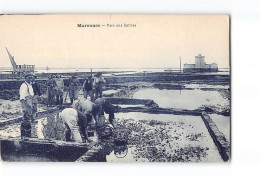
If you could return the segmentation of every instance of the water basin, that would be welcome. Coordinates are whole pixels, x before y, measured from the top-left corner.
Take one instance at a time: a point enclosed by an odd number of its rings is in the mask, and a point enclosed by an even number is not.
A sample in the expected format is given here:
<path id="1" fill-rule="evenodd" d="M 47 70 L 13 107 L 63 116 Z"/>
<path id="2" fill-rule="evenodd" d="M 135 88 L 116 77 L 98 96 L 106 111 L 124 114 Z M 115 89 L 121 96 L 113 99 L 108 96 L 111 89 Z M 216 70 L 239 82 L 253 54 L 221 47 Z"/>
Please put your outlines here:
<path id="1" fill-rule="evenodd" d="M 127 153 L 126 157 L 118 157 L 113 150 L 106 156 L 107 162 L 144 162 L 148 161 L 163 162 L 201 162 L 199 161 L 208 162 L 217 162 L 222 161 L 219 152 L 212 139 L 200 116 L 186 116 L 180 115 L 158 114 L 151 114 L 132 112 L 127 114 L 123 113 L 116 114 L 116 120 L 119 126 L 121 125 L 128 129 L 129 136 L 128 140 Z"/>
<path id="2" fill-rule="evenodd" d="M 140 99 L 151 99 L 161 107 L 164 108 L 174 108 L 183 109 L 194 110 L 199 108 L 203 106 L 210 106 L 219 107 L 221 108 L 225 106 L 229 106 L 229 100 L 228 100 L 224 98 L 216 91 L 203 91 L 198 89 L 190 90 L 168 90 L 162 89 L 164 90 L 156 89 L 144 89 L 137 91 L 133 96 L 133 98 Z"/>

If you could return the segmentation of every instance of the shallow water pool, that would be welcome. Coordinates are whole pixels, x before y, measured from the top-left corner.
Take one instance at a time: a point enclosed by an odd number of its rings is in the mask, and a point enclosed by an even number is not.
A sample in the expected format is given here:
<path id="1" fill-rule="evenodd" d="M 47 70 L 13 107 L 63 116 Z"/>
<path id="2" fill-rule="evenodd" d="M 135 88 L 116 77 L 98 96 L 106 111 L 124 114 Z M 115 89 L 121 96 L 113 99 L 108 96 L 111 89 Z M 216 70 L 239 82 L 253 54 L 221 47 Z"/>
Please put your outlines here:
<path id="1" fill-rule="evenodd" d="M 203 91 L 198 89 L 190 90 L 173 90 L 147 89 L 143 89 L 138 91 L 133 95 L 133 98 L 140 99 L 151 99 L 161 107 L 164 108 L 174 108 L 183 109 L 194 110 L 199 108 L 203 106 L 211 106 L 222 107 L 228 105 L 229 105 L 229 101 L 221 96 L 217 91 Z"/>
<path id="2" fill-rule="evenodd" d="M 222 161 L 221 157 L 200 116 L 188 116 L 164 114 L 150 114 L 144 113 L 133 112 L 129 113 L 119 113 L 115 114 L 116 122 L 119 126 L 121 125 L 129 131 L 129 136 L 127 146 L 118 146 L 119 149 L 112 148 L 108 145 L 108 150 L 109 152 L 106 157 L 106 162 L 145 162 L 149 161 L 162 162 L 218 162 Z M 33 136 L 42 139 L 52 139 L 65 140 L 65 136 L 66 130 L 64 125 L 60 119 L 58 114 L 53 114 L 34 123 L 33 130 Z M 19 137 L 20 133 L 20 124 L 13 124 L 1 130 L 1 134 L 5 134 L 10 137 Z"/>
<path id="3" fill-rule="evenodd" d="M 176 161 L 181 162 L 197 162 L 201 161 L 206 162 L 217 162 L 222 161 L 220 154 L 200 116 L 186 116 L 180 115 L 158 114 L 151 114 L 132 112 L 127 114 L 123 113 L 116 114 L 116 119 L 119 124 L 123 124 L 126 128 L 130 130 L 127 153 L 126 157 L 120 158 L 113 151 L 106 157 L 108 162 L 133 162 L 140 161 L 138 162 L 154 161 L 158 162 L 163 161 L 168 162 L 172 162 Z"/>

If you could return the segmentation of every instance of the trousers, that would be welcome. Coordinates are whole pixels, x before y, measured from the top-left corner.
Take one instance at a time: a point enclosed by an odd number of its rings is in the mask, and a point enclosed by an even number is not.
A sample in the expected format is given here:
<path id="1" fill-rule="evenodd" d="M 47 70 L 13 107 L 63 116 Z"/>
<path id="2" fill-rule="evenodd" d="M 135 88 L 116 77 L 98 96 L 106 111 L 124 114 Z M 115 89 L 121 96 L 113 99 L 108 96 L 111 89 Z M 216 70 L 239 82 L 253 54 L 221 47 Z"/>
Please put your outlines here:
<path id="1" fill-rule="evenodd" d="M 94 90 L 87 91 L 85 90 L 83 91 L 84 93 L 84 97 L 86 100 L 89 95 L 92 102 L 94 101 Z"/>
<path id="2" fill-rule="evenodd" d="M 102 94 L 103 89 L 102 86 L 97 86 L 95 90 L 95 98 L 97 99 L 98 98 L 102 98 L 103 95 Z"/>
<path id="3" fill-rule="evenodd" d="M 77 142 L 83 142 L 83 140 L 80 132 L 80 128 L 78 124 L 78 114 L 77 110 L 76 110 L 72 108 L 67 108 L 63 110 L 60 115 L 61 118 L 69 129 L 70 129 L 72 141 Z"/>
<path id="4" fill-rule="evenodd" d="M 35 115 L 35 114 L 37 111 L 37 98 L 32 96 L 27 96 L 23 104 L 22 103 L 23 111 L 23 117 L 21 123 L 21 137 L 31 137 L 31 122 L 34 121 Z"/>
<path id="5" fill-rule="evenodd" d="M 61 104 L 62 106 L 63 102 L 63 91 L 59 90 L 57 90 L 56 95 L 56 103 L 57 105 Z"/>
<path id="6" fill-rule="evenodd" d="M 74 100 L 78 99 L 78 89 L 69 89 L 69 97 Z"/>

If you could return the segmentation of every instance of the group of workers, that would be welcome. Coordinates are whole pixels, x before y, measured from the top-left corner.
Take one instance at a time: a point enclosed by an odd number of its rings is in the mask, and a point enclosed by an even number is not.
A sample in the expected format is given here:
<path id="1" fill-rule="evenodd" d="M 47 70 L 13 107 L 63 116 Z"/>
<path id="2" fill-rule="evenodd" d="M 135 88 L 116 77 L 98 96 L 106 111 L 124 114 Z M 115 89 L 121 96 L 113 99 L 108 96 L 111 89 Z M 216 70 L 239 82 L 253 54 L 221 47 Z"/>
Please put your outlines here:
<path id="1" fill-rule="evenodd" d="M 69 78 L 67 87 L 65 87 L 64 82 L 64 81 L 61 77 L 61 75 L 57 74 L 59 75 L 49 75 L 48 79 L 46 80 L 47 92 L 48 106 L 58 105 L 62 105 L 63 103 L 63 96 L 65 89 L 67 89 L 69 96 L 71 104 L 73 103 L 73 101 L 78 99 L 78 95 L 79 91 L 81 88 L 81 84 L 75 75 Z M 96 99 L 100 97 L 102 97 L 103 86 L 106 82 L 104 78 L 102 77 L 102 73 L 98 72 L 94 77 L 90 76 L 86 77 L 86 79 L 85 79 L 82 87 L 84 95 L 84 98 L 90 97 L 90 99 L 92 102 Z M 66 95 L 65 98 L 67 97 Z"/>
<path id="2" fill-rule="evenodd" d="M 78 79 L 74 76 L 69 79 L 68 88 L 69 95 L 71 102 L 71 106 L 65 109 L 60 113 L 60 117 L 63 121 L 68 130 L 68 134 L 67 139 L 77 142 L 85 142 L 88 136 L 87 129 L 90 123 L 95 123 L 97 128 L 105 122 L 104 113 L 109 114 L 109 122 L 113 127 L 115 126 L 114 117 L 114 113 L 118 111 L 119 108 L 114 106 L 107 100 L 102 97 L 102 85 L 106 82 L 101 73 L 97 73 L 94 78 L 90 77 L 86 78 L 83 85 L 84 98 L 78 99 L 78 92 L 81 84 Z M 33 74 L 25 74 L 25 82 L 21 85 L 20 90 L 20 100 L 22 105 L 23 113 L 23 118 L 21 124 L 21 137 L 24 138 L 31 137 L 31 122 L 35 120 L 37 110 L 38 98 L 42 95 L 39 86 L 35 81 L 36 76 Z M 60 75 L 53 76 L 51 74 L 46 82 L 47 90 L 48 105 L 53 105 L 56 101 L 56 104 L 63 104 L 64 82 Z M 89 95 L 90 101 L 88 98 Z"/>
<path id="3" fill-rule="evenodd" d="M 58 105 L 62 105 L 63 103 L 63 97 L 64 85 L 64 81 L 65 80 L 61 79 L 61 75 L 57 74 L 59 75 L 49 75 L 47 81 L 46 79 L 47 92 L 47 98 L 48 106 Z"/>
<path id="4" fill-rule="evenodd" d="M 60 114 L 61 119 L 62 119 L 69 130 L 70 134 L 68 138 L 73 141 L 78 142 L 84 142 L 87 140 L 88 136 L 88 132 L 87 130 L 89 125 L 95 121 L 95 124 L 97 131 L 105 125 L 105 120 L 104 113 L 108 114 L 109 116 L 109 123 L 113 126 L 111 127 L 115 127 L 114 114 L 116 111 L 117 113 L 119 108 L 117 106 L 113 106 L 110 102 L 103 98 L 99 98 L 92 102 L 90 100 L 82 98 L 82 99 L 74 101 L 71 108 L 65 108 Z"/>

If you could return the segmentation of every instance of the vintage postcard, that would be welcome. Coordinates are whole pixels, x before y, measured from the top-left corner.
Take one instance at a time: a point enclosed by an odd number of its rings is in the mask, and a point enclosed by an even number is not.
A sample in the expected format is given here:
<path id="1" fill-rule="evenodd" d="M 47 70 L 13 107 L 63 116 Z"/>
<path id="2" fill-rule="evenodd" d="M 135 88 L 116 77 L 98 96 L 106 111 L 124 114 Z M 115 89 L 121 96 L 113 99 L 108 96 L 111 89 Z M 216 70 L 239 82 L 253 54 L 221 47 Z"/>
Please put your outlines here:
<path id="1" fill-rule="evenodd" d="M 1 62 L 0 71 L 0 147 L 2 161 L 43 162 L 225 162 L 230 161 L 231 128 L 230 107 L 230 59 L 229 28 L 230 20 L 228 15 L 177 15 L 91 14 L 55 14 L 51 15 L 0 15 L 0 58 Z"/>

